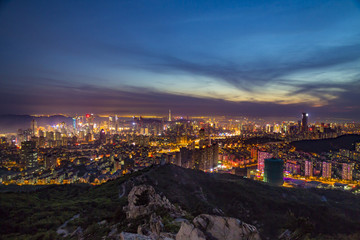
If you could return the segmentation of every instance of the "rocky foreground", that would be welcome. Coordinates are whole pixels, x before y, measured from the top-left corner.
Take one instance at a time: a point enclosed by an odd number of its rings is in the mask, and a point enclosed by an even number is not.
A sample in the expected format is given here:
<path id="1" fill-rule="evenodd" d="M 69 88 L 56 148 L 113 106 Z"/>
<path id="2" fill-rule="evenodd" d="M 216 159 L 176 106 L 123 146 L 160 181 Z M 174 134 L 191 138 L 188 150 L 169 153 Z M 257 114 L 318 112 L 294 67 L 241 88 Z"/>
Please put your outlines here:
<path id="1" fill-rule="evenodd" d="M 0 238 L 5 240 L 18 239 L 34 240 L 43 239 L 84 239 L 88 240 L 109 239 L 238 239 L 288 240 L 292 239 L 305 240 L 341 240 L 360 239 L 360 197 L 349 192 L 320 189 L 293 189 L 269 186 L 263 183 L 228 174 L 205 173 L 200 171 L 182 168 L 172 165 L 164 165 L 147 168 L 97 186 L 80 184 L 53 186 L 47 186 L 33 191 L 19 192 L 9 192 L 0 194 Z"/>
<path id="2" fill-rule="evenodd" d="M 224 240 L 257 240 L 261 239 L 256 227 L 241 221 L 235 218 L 212 215 L 206 214 L 202 214 L 196 217 L 191 221 L 186 219 L 190 214 L 183 210 L 178 206 L 173 205 L 165 196 L 161 197 L 151 185 L 134 186 L 128 195 L 128 205 L 123 208 L 126 215 L 126 219 L 130 222 L 129 225 L 136 224 L 140 218 L 142 223 L 137 226 L 137 233 L 119 232 L 116 224 L 110 226 L 111 230 L 109 234 L 103 238 L 109 239 L 132 240 Z M 180 227 L 178 233 L 166 232 L 164 226 L 164 216 L 167 222 Z M 84 239 L 83 232 L 78 229 L 70 235 L 77 238 Z M 99 224 L 105 225 L 107 222 L 100 222 Z"/>
<path id="3" fill-rule="evenodd" d="M 161 198 L 155 191 L 153 187 L 148 185 L 140 185 L 133 188 L 128 196 L 129 204 L 125 209 L 127 217 L 132 219 L 140 217 L 148 218 L 148 221 L 144 224 L 138 226 L 138 235 L 129 235 L 126 233 L 120 233 L 120 239 L 133 239 L 139 237 L 148 236 L 144 239 L 157 239 L 196 240 L 203 240 L 207 239 L 220 240 L 240 240 L 244 239 L 251 240 L 255 240 L 260 239 L 257 229 L 253 226 L 242 222 L 238 219 L 205 214 L 202 214 L 194 218 L 192 223 L 185 219 L 185 217 L 190 214 L 186 212 L 179 207 L 175 207 L 165 196 Z M 163 232 L 163 228 L 162 217 L 155 213 L 160 209 L 165 210 L 171 216 L 173 224 L 181 224 L 180 229 L 176 235 L 171 233 Z"/>

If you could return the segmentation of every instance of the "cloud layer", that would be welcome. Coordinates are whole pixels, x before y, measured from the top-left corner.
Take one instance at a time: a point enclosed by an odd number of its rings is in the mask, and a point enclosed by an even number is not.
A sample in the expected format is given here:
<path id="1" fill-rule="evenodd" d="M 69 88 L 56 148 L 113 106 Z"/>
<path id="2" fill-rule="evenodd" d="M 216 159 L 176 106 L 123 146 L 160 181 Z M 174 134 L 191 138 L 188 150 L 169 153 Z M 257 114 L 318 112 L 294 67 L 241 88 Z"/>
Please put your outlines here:
<path id="1" fill-rule="evenodd" d="M 168 108 L 185 115 L 211 114 L 220 115 L 282 116 L 286 117 L 297 116 L 299 111 L 308 111 L 320 117 L 336 117 L 354 119 L 359 118 L 360 68 L 360 10 L 355 1 L 329 1 L 312 2 L 296 1 L 280 4 L 263 1 L 220 2 L 214 1 L 172 3 L 165 1 L 146 2 L 141 3 L 110 1 L 101 5 L 97 1 L 86 3 L 67 1 L 54 3 L 39 1 L 10 2 L 0 5 L 0 84 L 0 114 L 66 113 L 85 112 L 108 113 L 164 113 Z"/>

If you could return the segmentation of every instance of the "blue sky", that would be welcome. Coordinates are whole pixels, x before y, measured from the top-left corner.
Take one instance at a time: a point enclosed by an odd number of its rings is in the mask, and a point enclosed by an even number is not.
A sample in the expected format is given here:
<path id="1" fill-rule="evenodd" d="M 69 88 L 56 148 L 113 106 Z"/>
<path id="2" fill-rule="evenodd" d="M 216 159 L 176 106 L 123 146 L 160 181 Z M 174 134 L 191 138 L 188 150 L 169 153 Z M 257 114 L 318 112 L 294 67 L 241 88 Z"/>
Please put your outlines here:
<path id="1" fill-rule="evenodd" d="M 204 114 L 297 117 L 301 111 L 307 111 L 316 116 L 344 118 L 357 120 L 360 116 L 360 1 L 171 1 L 148 1 L 3 1 L 0 5 L 0 94 L 0 114 L 71 113 L 79 112 L 134 114 L 166 113 L 170 107 L 174 113 L 194 115 Z"/>

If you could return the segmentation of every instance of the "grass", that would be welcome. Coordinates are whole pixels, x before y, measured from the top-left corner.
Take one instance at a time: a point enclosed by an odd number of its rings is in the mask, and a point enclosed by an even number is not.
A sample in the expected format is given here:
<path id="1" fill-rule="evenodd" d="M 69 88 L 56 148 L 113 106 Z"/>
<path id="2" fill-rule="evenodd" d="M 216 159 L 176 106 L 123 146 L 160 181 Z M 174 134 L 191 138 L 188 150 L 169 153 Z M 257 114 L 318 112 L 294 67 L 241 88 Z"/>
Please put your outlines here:
<path id="1" fill-rule="evenodd" d="M 115 222 L 124 219 L 124 214 L 121 208 L 127 204 L 127 200 L 125 197 L 118 199 L 119 185 L 128 179 L 142 174 L 144 172 L 137 172 L 106 183 L 100 186 L 80 185 L 54 185 L 31 192 L 6 192 L 0 193 L 0 239 L 58 239 L 60 238 L 56 233 L 57 228 L 77 214 L 80 214 L 80 218 L 68 223 L 69 227 L 75 230 L 78 225 L 85 229 L 92 227 L 84 233 L 90 239 L 98 239 L 92 232 L 102 234 L 102 231 L 94 230 L 97 223 L 103 220 L 110 222 Z M 90 237 L 94 235 L 94 238 Z"/>

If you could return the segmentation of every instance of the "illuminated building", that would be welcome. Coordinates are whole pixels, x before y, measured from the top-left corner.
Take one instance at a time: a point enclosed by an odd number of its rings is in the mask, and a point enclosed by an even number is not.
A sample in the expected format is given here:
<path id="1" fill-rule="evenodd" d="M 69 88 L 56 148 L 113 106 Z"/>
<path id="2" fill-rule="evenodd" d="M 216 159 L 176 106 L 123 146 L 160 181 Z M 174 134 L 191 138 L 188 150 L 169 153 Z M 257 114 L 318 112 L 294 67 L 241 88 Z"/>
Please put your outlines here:
<path id="1" fill-rule="evenodd" d="M 214 143 L 212 146 L 213 154 L 213 164 L 212 168 L 213 167 L 217 166 L 219 159 L 219 147 L 218 143 Z"/>
<path id="2" fill-rule="evenodd" d="M 267 159 L 272 157 L 274 156 L 270 153 L 261 151 L 258 151 L 258 170 L 261 172 L 265 171 L 264 170 L 264 163 L 265 159 Z"/>
<path id="3" fill-rule="evenodd" d="M 118 131 L 118 117 L 119 116 L 115 115 L 115 132 L 117 135 Z"/>
<path id="4" fill-rule="evenodd" d="M 37 123 L 35 119 L 34 118 L 31 122 L 31 126 L 32 136 L 36 136 L 37 127 Z"/>
<path id="5" fill-rule="evenodd" d="M 76 131 L 77 129 L 76 118 L 72 118 L 73 122 L 73 127 Z"/>
<path id="6" fill-rule="evenodd" d="M 95 118 L 93 114 L 87 114 L 85 115 L 87 124 L 91 132 L 92 130 L 93 132 L 94 126 L 94 118 Z"/>
<path id="7" fill-rule="evenodd" d="M 266 124 L 266 131 L 267 133 L 271 133 L 272 131 L 272 126 L 270 124 Z"/>
<path id="8" fill-rule="evenodd" d="M 299 170 L 301 169 L 300 164 L 297 163 L 297 161 L 288 160 L 285 165 L 286 171 L 292 174 L 299 175 L 301 171 Z"/>
<path id="9" fill-rule="evenodd" d="M 79 134 L 79 138 L 80 140 L 84 140 L 85 138 L 85 132 L 84 131 L 80 131 Z"/>
<path id="10" fill-rule="evenodd" d="M 312 177 L 313 175 L 313 162 L 311 161 L 305 161 L 305 177 Z"/>
<path id="11" fill-rule="evenodd" d="M 353 170 L 354 169 L 354 165 L 350 163 L 342 163 L 342 179 L 345 180 L 352 180 Z"/>
<path id="12" fill-rule="evenodd" d="M 57 131 L 55 133 L 55 139 L 56 141 L 60 141 L 61 139 L 61 133 Z"/>
<path id="13" fill-rule="evenodd" d="M 355 150 L 358 152 L 360 152 L 360 142 L 357 142 L 355 146 Z"/>
<path id="14" fill-rule="evenodd" d="M 44 167 L 47 169 L 52 169 L 56 167 L 57 161 L 56 157 L 53 155 L 49 154 L 45 156 L 44 163 Z"/>
<path id="15" fill-rule="evenodd" d="M 171 110 L 169 108 L 169 113 L 168 120 L 169 122 L 172 121 L 171 114 Z"/>
<path id="16" fill-rule="evenodd" d="M 149 133 L 149 129 L 147 128 L 141 128 L 140 130 L 140 134 L 143 135 L 148 135 Z"/>
<path id="17" fill-rule="evenodd" d="M 104 144 L 106 141 L 106 137 L 105 130 L 103 129 L 101 129 L 99 139 L 100 144 Z"/>
<path id="18" fill-rule="evenodd" d="M 252 148 L 251 151 L 251 157 L 255 162 L 258 158 L 258 150 L 256 148 Z"/>
<path id="19" fill-rule="evenodd" d="M 26 141 L 21 143 L 21 156 L 22 160 L 26 167 L 30 168 L 38 166 L 37 165 L 37 158 L 38 156 L 36 150 L 35 152 L 36 146 L 36 142 L 32 141 Z"/>
<path id="20" fill-rule="evenodd" d="M 302 113 L 302 115 L 301 128 L 302 132 L 307 132 L 308 130 L 308 113 Z"/>
<path id="21" fill-rule="evenodd" d="M 276 124 L 274 127 L 274 131 L 272 132 L 276 133 L 280 133 L 280 128 L 279 124 Z"/>
<path id="22" fill-rule="evenodd" d="M 332 164 L 328 162 L 323 162 L 322 171 L 322 177 L 325 178 L 330 179 L 332 174 L 331 175 L 332 169 Z"/>

